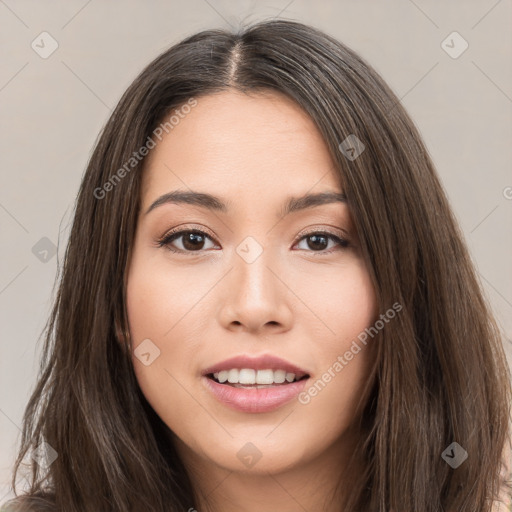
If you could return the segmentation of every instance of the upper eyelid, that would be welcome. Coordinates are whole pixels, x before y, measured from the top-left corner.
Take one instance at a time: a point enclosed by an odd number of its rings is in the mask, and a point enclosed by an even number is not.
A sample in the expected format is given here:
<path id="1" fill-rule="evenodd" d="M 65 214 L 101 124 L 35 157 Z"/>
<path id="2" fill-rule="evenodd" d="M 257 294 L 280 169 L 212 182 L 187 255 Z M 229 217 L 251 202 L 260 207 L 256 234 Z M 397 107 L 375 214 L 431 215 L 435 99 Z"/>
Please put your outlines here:
<path id="1" fill-rule="evenodd" d="M 160 237 L 158 241 L 164 241 L 169 237 L 178 235 L 183 236 L 184 233 L 191 232 L 199 232 L 206 235 L 212 239 L 212 240 L 216 240 L 216 237 L 212 234 L 205 228 L 191 227 L 185 225 L 178 228 L 169 230 L 161 237 Z"/>
<path id="2" fill-rule="evenodd" d="M 347 240 L 350 238 L 348 233 L 344 229 L 339 228 L 312 227 L 314 228 L 309 229 L 305 232 L 298 235 L 298 240 L 310 234 L 319 233 L 324 233 L 332 235 L 342 239 Z"/>

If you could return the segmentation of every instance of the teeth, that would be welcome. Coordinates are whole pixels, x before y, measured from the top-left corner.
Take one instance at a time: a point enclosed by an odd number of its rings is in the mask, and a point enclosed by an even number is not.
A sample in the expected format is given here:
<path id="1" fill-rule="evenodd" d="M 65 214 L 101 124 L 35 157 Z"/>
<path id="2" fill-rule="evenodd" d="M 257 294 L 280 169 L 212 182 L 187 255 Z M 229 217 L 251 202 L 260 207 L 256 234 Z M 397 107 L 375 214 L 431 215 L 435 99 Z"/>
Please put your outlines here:
<path id="1" fill-rule="evenodd" d="M 256 382 L 259 384 L 272 384 L 274 381 L 274 372 L 271 370 L 259 370 L 257 371 Z"/>
<path id="2" fill-rule="evenodd" d="M 283 383 L 285 380 L 286 376 L 286 372 L 283 370 L 276 370 L 274 373 L 274 382 L 277 383 Z"/>
<path id="3" fill-rule="evenodd" d="M 257 383 L 256 382 L 256 374 L 255 370 L 251 369 L 241 369 L 239 373 L 238 383 L 248 385 Z"/>
<path id="4" fill-rule="evenodd" d="M 219 380 L 220 383 L 223 383 L 227 381 L 229 372 L 227 371 L 221 371 L 219 372 L 214 374 L 215 378 Z"/>
<path id="5" fill-rule="evenodd" d="M 238 383 L 239 375 L 239 370 L 237 369 L 232 369 L 228 371 L 228 382 L 231 383 Z"/>
<path id="6" fill-rule="evenodd" d="M 244 369 L 236 369 L 224 370 L 214 373 L 213 375 L 216 380 L 221 383 L 225 383 L 226 381 L 231 384 L 255 385 L 254 384 L 260 385 L 281 384 L 287 381 L 289 384 L 295 380 L 295 374 L 287 372 L 284 370 L 274 370 L 268 369 L 264 370 Z"/>

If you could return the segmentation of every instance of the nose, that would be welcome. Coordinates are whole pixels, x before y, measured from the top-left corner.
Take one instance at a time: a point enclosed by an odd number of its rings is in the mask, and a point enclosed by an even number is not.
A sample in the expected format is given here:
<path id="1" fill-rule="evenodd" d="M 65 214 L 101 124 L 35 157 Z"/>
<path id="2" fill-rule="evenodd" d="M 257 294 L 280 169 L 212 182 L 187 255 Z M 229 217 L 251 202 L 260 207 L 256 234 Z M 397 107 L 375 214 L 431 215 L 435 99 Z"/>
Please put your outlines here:
<path id="1" fill-rule="evenodd" d="M 227 329 L 235 331 L 244 331 L 254 334 L 266 334 L 284 332 L 291 328 L 293 317 L 291 302 L 293 294 L 287 286 L 285 277 L 278 262 L 272 255 L 270 250 L 265 249 L 253 262 L 247 261 L 236 252 L 233 253 L 231 270 L 222 282 L 222 287 L 218 296 L 219 304 L 218 314 L 221 325 Z"/>

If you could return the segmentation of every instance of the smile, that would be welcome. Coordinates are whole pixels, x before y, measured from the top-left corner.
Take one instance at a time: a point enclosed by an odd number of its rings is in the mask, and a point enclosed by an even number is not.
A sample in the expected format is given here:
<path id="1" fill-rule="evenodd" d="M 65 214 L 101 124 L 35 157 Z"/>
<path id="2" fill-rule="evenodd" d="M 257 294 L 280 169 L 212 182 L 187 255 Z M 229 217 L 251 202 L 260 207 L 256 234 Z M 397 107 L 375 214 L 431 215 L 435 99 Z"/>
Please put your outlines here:
<path id="1" fill-rule="evenodd" d="M 300 379 L 296 379 L 296 374 L 285 370 L 277 369 L 279 370 L 266 369 L 262 370 L 248 369 L 247 368 L 241 369 L 234 368 L 229 370 L 221 370 L 223 371 L 213 373 L 213 379 L 220 383 L 226 383 L 239 387 L 236 385 L 249 385 L 247 386 L 259 385 L 267 387 L 274 384 L 284 384 L 293 382 Z"/>
<path id="2" fill-rule="evenodd" d="M 272 411 L 290 402 L 303 390 L 310 376 L 309 372 L 290 362 L 271 354 L 264 354 L 257 357 L 250 355 L 242 354 L 210 366 L 202 372 L 202 381 L 208 391 L 220 402 L 228 407 L 244 413 L 262 413 Z"/>

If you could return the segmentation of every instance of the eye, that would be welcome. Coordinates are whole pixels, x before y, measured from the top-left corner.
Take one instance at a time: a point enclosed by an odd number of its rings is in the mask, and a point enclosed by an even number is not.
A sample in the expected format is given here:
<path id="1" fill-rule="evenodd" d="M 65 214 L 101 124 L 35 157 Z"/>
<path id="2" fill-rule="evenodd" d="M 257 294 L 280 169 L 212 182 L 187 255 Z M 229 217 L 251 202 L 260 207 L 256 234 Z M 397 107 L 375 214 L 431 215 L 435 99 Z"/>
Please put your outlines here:
<path id="1" fill-rule="evenodd" d="M 196 229 L 192 230 L 184 230 L 172 232 L 165 235 L 162 239 L 158 241 L 158 246 L 167 248 L 173 252 L 198 252 L 204 249 L 206 249 L 205 244 L 207 240 L 212 241 L 211 237 L 203 231 Z M 172 245 L 177 240 L 181 246 L 177 248 Z"/>
<path id="2" fill-rule="evenodd" d="M 314 231 L 302 236 L 299 241 L 299 244 L 304 241 L 306 243 L 306 247 L 299 247 L 299 249 L 306 249 L 304 250 L 312 249 L 312 252 L 332 253 L 332 244 L 329 248 L 329 242 L 333 242 L 334 246 L 338 245 L 340 249 L 348 248 L 351 242 L 332 233 L 324 231 Z M 328 248 L 330 250 L 324 250 Z"/>

